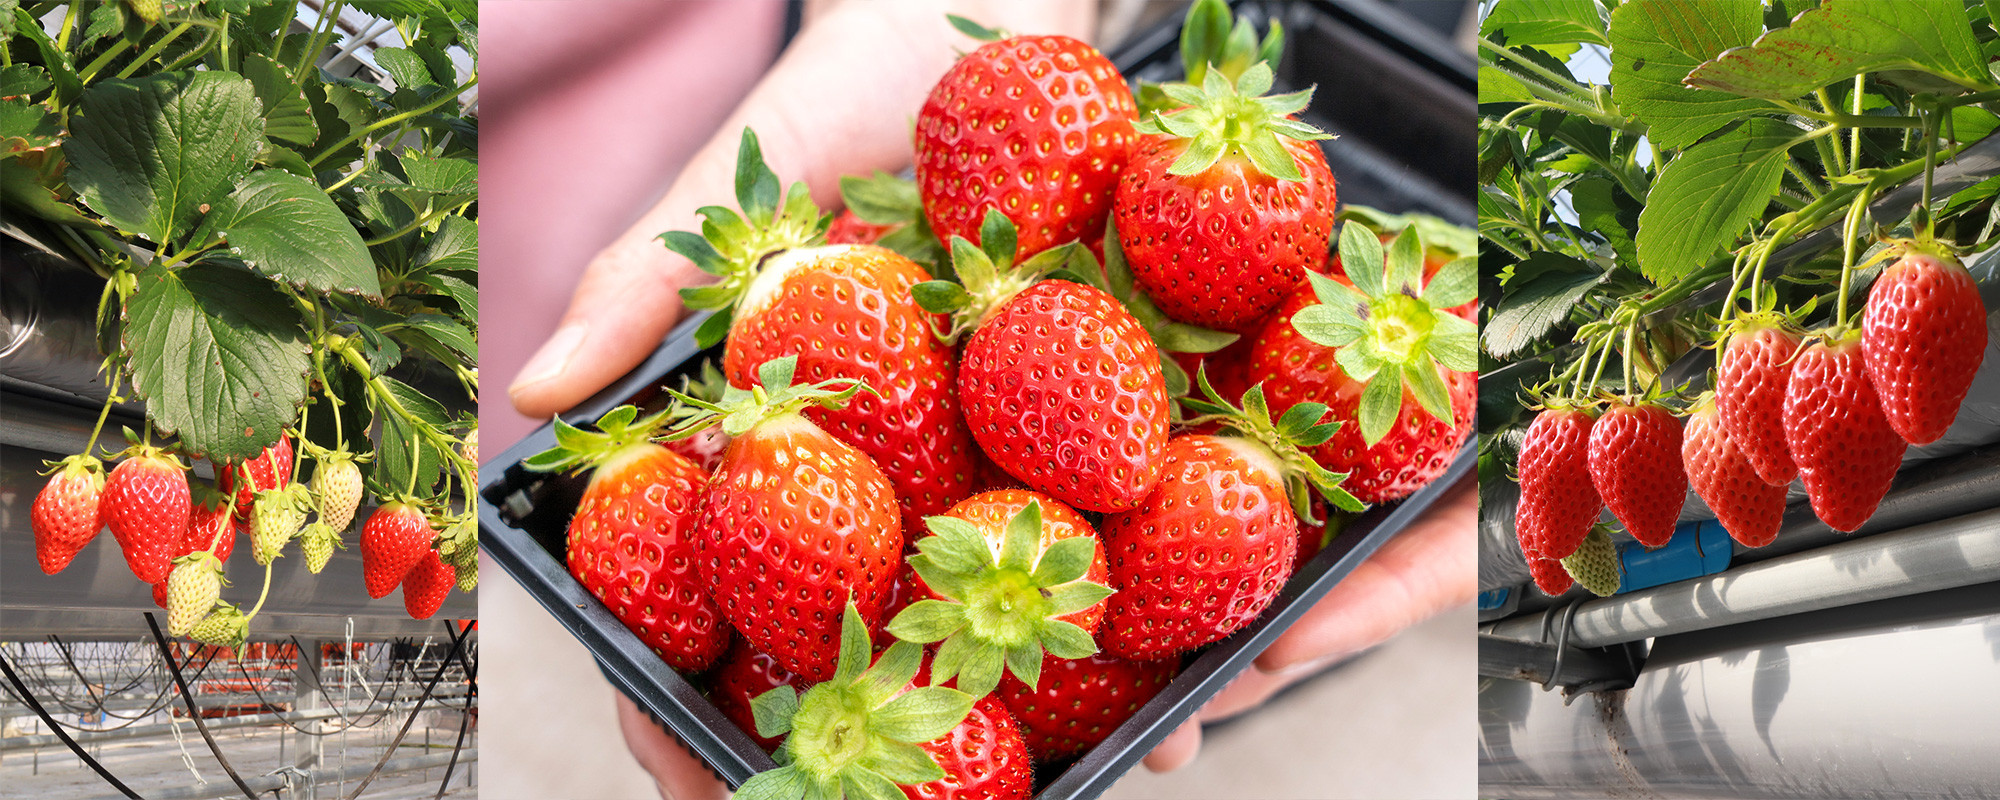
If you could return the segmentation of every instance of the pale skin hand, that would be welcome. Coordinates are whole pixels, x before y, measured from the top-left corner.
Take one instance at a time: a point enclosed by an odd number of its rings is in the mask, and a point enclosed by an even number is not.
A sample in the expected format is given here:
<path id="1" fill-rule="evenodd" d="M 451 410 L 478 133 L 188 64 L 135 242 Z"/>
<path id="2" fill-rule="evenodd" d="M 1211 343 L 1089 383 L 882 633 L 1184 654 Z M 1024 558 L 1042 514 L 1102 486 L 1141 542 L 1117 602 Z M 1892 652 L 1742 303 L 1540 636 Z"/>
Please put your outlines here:
<path id="1" fill-rule="evenodd" d="M 804 28 L 779 61 L 686 167 L 658 204 L 589 263 L 562 324 L 508 389 L 518 411 L 542 418 L 575 405 L 637 365 L 684 314 L 677 289 L 710 280 L 689 262 L 665 249 L 655 238 L 666 230 L 699 230 L 695 209 L 708 204 L 734 207 L 733 168 L 743 127 L 756 129 L 767 162 L 786 185 L 803 179 L 822 208 L 837 207 L 840 175 L 900 170 L 912 160 L 909 123 L 930 88 L 958 54 L 977 45 L 950 28 L 942 16 L 948 12 L 1014 31 L 1065 34 L 1088 40 L 1095 10 L 1091 3 L 1006 0 L 941 1 L 813 2 Z M 1198 719 L 1217 719 L 1254 707 L 1280 688 L 1341 658 L 1381 642 L 1404 628 L 1473 597 L 1476 493 L 1462 486 L 1422 521 L 1374 554 L 1200 713 Z M 705 766 L 626 698 L 618 697 L 618 718 L 629 748 L 669 800 L 724 798 L 728 793 Z M 1146 757 L 1146 766 L 1160 772 L 1190 762 L 1200 747 L 1199 725 L 1191 720 Z"/>

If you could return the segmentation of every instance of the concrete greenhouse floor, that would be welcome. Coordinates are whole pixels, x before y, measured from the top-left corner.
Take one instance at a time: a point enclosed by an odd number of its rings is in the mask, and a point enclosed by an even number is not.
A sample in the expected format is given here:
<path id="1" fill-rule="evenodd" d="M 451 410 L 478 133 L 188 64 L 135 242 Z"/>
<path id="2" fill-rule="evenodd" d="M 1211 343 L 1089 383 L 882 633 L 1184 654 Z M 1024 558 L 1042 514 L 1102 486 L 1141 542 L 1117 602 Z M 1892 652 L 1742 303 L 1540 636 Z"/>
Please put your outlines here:
<path id="1" fill-rule="evenodd" d="M 1262 800 L 1474 797 L 1477 777 L 1473 748 L 1476 741 L 1475 612 L 1468 604 L 1411 629 L 1385 645 L 1287 692 L 1272 705 L 1206 730 L 1202 755 L 1187 768 L 1161 776 L 1136 768 L 1103 796 L 1112 800 L 1195 798 L 1258 798 Z M 481 569 L 483 751 L 480 796 L 486 800 L 653 800 L 658 796 L 651 781 L 627 752 L 614 720 L 613 693 L 583 648 L 495 564 Z"/>

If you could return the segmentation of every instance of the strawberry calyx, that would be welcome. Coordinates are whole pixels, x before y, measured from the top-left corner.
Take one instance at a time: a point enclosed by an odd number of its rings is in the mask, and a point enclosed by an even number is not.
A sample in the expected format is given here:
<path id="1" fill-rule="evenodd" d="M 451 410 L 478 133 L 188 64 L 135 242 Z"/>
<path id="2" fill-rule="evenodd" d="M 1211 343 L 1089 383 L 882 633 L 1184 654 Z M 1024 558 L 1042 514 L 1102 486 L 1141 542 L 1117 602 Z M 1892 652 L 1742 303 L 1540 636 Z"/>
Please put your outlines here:
<path id="1" fill-rule="evenodd" d="M 1261 383 L 1253 386 L 1242 395 L 1240 408 L 1221 396 L 1208 381 L 1205 368 L 1197 372 L 1196 380 L 1207 400 L 1192 397 L 1182 398 L 1181 404 L 1200 415 L 1183 423 L 1192 427 L 1220 422 L 1223 432 L 1252 445 L 1275 466 L 1277 474 L 1281 475 L 1296 518 L 1307 524 L 1322 524 L 1313 512 L 1312 494 L 1316 494 L 1337 508 L 1347 511 L 1361 511 L 1365 505 L 1342 486 L 1348 474 L 1330 472 L 1304 451 L 1328 441 L 1343 423 L 1336 421 L 1322 422 L 1330 407 L 1311 401 L 1295 404 L 1274 422 Z"/>
<path id="2" fill-rule="evenodd" d="M 905 641 L 926 644 L 941 642 L 932 666 L 933 683 L 957 677 L 958 686 L 976 698 L 989 694 L 998 684 L 1004 669 L 1029 687 L 1037 687 L 1045 653 L 1064 659 L 1086 658 L 1098 651 L 1089 631 L 1060 618 L 1098 605 L 1115 590 L 1085 579 L 1099 545 L 1095 538 L 1084 536 L 1060 539 L 1043 549 L 1042 503 L 1033 499 L 1007 522 L 998 553 L 971 522 L 952 516 L 933 516 L 925 520 L 933 534 L 918 541 L 909 563 L 926 585 L 947 600 L 923 599 L 904 610 L 888 625 L 888 632 Z"/>
<path id="3" fill-rule="evenodd" d="M 735 186 L 739 210 L 710 205 L 697 210 L 704 219 L 701 232 L 671 231 L 658 236 L 669 250 L 688 258 L 700 269 L 721 279 L 717 283 L 680 289 L 683 300 L 690 308 L 717 310 L 696 332 L 697 340 L 705 349 L 719 343 L 728 332 L 736 308 L 772 255 L 822 243 L 831 218 L 815 205 L 803 181 L 793 183 L 789 190 L 782 189 L 776 174 L 764 162 L 755 132 L 745 127 L 739 147 Z"/>
<path id="4" fill-rule="evenodd" d="M 1160 87 L 1165 96 L 1184 107 L 1168 113 L 1157 112 L 1135 124 L 1135 130 L 1149 134 L 1163 134 L 1189 141 L 1186 149 L 1167 169 L 1168 174 L 1185 176 L 1202 173 L 1225 156 L 1247 158 L 1258 170 L 1271 177 L 1290 182 L 1305 179 L 1292 154 L 1280 143 L 1279 137 L 1305 141 L 1335 138 L 1291 116 L 1308 107 L 1313 90 L 1307 89 L 1282 95 L 1264 96 L 1275 80 L 1270 65 L 1261 61 L 1252 65 L 1232 82 L 1221 70 L 1206 70 L 1199 87 L 1191 84 L 1171 84 Z"/>
<path id="5" fill-rule="evenodd" d="M 869 177 L 848 175 L 840 178 L 840 191 L 845 208 L 863 222 L 888 228 L 873 244 L 895 251 L 923 266 L 934 275 L 949 267 L 948 258 L 923 212 L 919 190 L 914 181 L 877 170 Z"/>
<path id="6" fill-rule="evenodd" d="M 1372 447 L 1389 433 L 1401 409 L 1405 386 L 1425 411 L 1448 424 L 1454 419 L 1449 393 L 1439 369 L 1465 373 L 1477 370 L 1477 325 L 1446 310 L 1473 300 L 1477 290 L 1476 257 L 1459 258 L 1444 265 L 1427 281 L 1423 277 L 1423 242 L 1414 227 L 1407 228 L 1390 243 L 1386 257 L 1380 239 L 1362 225 L 1343 224 L 1338 246 L 1347 280 L 1309 272 L 1307 277 L 1319 302 L 1301 310 L 1292 318 L 1293 325 L 1305 339 L 1335 349 L 1335 362 L 1351 379 L 1365 383 L 1357 415 L 1365 443 Z"/>
<path id="7" fill-rule="evenodd" d="M 874 391 L 862 380 L 835 378 L 811 384 L 794 385 L 798 356 L 786 356 L 764 362 L 757 369 L 758 383 L 747 389 L 730 386 L 720 400 L 712 402 L 669 388 L 668 393 L 684 405 L 675 412 L 676 420 L 663 440 L 676 441 L 692 437 L 718 423 L 726 435 L 737 438 L 764 421 L 795 415 L 809 404 L 828 408 L 840 408 L 861 391 Z"/>
<path id="8" fill-rule="evenodd" d="M 247 640 L 249 618 L 234 604 L 220 603 L 204 617 L 193 625 L 187 634 L 189 638 L 200 643 L 224 647 L 239 647 Z"/>
<path id="9" fill-rule="evenodd" d="M 1477 256 L 1478 232 L 1435 216 L 1418 213 L 1396 214 L 1367 206 L 1349 204 L 1343 206 L 1336 219 L 1341 222 L 1356 221 L 1374 231 L 1380 236 L 1391 236 L 1396 232 L 1415 227 L 1427 257 L 1433 252 L 1455 258 Z"/>
<path id="10" fill-rule="evenodd" d="M 945 771 L 921 745 L 952 731 L 971 711 L 975 697 L 962 691 L 934 685 L 908 688 L 923 666 L 923 647 L 909 642 L 896 642 L 870 665 L 871 643 L 867 627 L 851 599 L 844 613 L 836 675 L 800 694 L 792 687 L 779 687 L 750 700 L 757 733 L 767 738 L 786 737 L 775 757 L 781 767 L 752 776 L 737 792 L 742 800 L 796 800 L 802 797 L 901 797 L 900 785 L 918 785 L 945 777 Z"/>
<path id="11" fill-rule="evenodd" d="M 653 447 L 651 439 L 663 429 L 665 420 L 674 412 L 669 410 L 639 418 L 639 408 L 631 405 L 621 405 L 608 412 L 596 422 L 597 432 L 584 430 L 568 423 L 557 416 L 554 420 L 557 445 L 524 460 L 523 465 L 530 470 L 551 472 L 572 469 L 598 469 L 607 473 L 615 471 L 615 467 L 643 454 Z"/>
<path id="12" fill-rule="evenodd" d="M 51 476 L 59 472 L 71 475 L 82 475 L 89 479 L 97 490 L 102 490 L 104 480 L 105 470 L 103 461 L 86 453 L 69 456 L 59 460 L 44 461 L 46 469 L 37 474 L 44 476 Z"/>
<path id="13" fill-rule="evenodd" d="M 1261 42 L 1248 18 L 1234 18 L 1227 3 L 1222 0 L 1198 0 L 1188 11 L 1183 23 L 1180 40 L 1181 60 L 1185 70 L 1184 83 L 1200 85 L 1210 70 L 1218 71 L 1231 81 L 1236 80 L 1255 63 L 1276 64 L 1282 57 L 1284 42 L 1283 25 L 1273 17 Z M 1135 96 L 1143 113 L 1171 110 L 1180 106 L 1167 97 L 1158 83 L 1142 82 Z"/>
<path id="14" fill-rule="evenodd" d="M 986 321 L 1016 295 L 1065 265 L 1077 251 L 1086 251 L 1073 242 L 1050 247 L 1017 264 L 1018 236 L 1016 225 L 998 209 L 989 209 L 981 224 L 981 243 L 976 245 L 960 236 L 953 236 L 950 243 L 951 259 L 955 280 L 939 280 L 920 282 L 911 288 L 911 296 L 924 311 L 948 316 L 950 327 L 934 331 L 941 340 L 951 345 Z"/>

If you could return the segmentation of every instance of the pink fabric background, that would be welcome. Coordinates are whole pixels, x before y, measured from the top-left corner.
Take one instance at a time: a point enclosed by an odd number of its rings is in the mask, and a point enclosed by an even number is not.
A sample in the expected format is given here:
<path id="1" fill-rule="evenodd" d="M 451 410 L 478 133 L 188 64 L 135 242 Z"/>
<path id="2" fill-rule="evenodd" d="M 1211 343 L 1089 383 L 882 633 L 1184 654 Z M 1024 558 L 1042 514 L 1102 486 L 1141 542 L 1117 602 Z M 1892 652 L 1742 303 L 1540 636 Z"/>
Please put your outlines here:
<path id="1" fill-rule="evenodd" d="M 588 258 L 631 224 L 664 192 L 687 159 L 705 142 L 776 57 L 782 32 L 783 0 L 510 0 L 481 4 L 482 49 L 508 55 L 487 60 L 481 95 L 481 423 L 485 454 L 495 455 L 543 422 L 516 414 L 505 391 L 525 362 L 554 330 Z"/>

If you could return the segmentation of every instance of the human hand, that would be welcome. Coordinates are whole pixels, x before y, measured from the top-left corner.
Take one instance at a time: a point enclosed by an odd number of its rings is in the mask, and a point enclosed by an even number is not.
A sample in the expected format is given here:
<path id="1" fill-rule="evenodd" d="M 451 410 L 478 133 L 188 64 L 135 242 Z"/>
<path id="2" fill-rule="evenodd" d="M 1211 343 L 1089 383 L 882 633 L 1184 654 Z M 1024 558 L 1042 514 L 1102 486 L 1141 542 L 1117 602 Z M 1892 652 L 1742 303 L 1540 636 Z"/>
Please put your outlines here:
<path id="1" fill-rule="evenodd" d="M 1477 482 L 1469 479 L 1456 486 L 1408 530 L 1394 537 L 1335 586 L 1311 610 L 1255 660 L 1253 667 L 1243 672 L 1145 757 L 1144 764 L 1155 772 L 1173 771 L 1192 761 L 1201 749 L 1202 722 L 1222 720 L 1262 704 L 1276 692 L 1337 662 L 1383 642 L 1407 628 L 1473 598 L 1476 593 Z"/>

